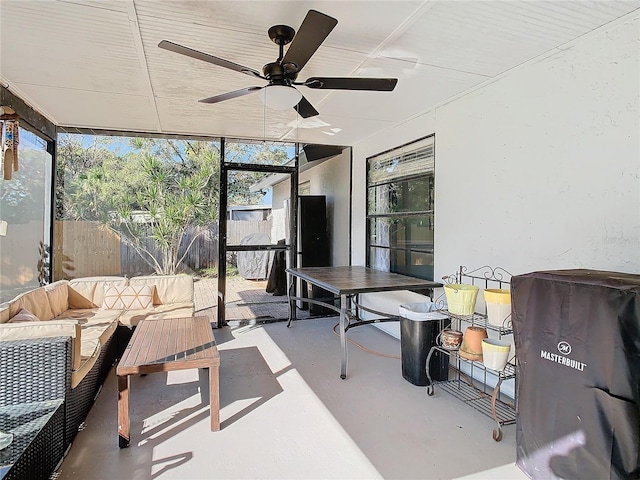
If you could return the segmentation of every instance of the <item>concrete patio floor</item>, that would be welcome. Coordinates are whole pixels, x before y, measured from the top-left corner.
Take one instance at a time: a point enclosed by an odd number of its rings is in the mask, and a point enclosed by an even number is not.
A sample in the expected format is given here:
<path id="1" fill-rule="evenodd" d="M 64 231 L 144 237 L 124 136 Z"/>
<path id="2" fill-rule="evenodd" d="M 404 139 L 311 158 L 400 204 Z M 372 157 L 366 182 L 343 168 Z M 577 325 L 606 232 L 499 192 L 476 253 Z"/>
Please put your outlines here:
<path id="1" fill-rule="evenodd" d="M 247 280 L 237 276 L 226 279 L 226 321 L 234 323 L 245 323 L 249 322 L 281 320 L 288 318 L 288 307 L 285 296 L 275 296 L 271 293 L 266 292 L 267 280 Z M 217 278 L 203 278 L 195 281 L 194 290 L 195 314 L 200 315 L 207 315 L 213 323 L 217 316 Z M 309 316 L 306 311 L 299 311 L 298 316 L 303 319 Z"/>
<path id="2" fill-rule="evenodd" d="M 416 387 L 402 378 L 400 360 L 379 355 L 400 356 L 400 341 L 369 325 L 350 330 L 349 337 L 369 351 L 349 345 L 348 379 L 340 380 L 340 345 L 333 329 L 337 318 L 299 320 L 289 330 L 284 322 L 253 325 L 237 324 L 214 330 L 221 356 L 220 379 L 221 431 L 210 432 L 206 373 L 196 370 L 155 374 L 131 378 L 131 448 L 119 450 L 117 438 L 117 388 L 113 369 L 87 418 L 85 428 L 79 432 L 56 477 L 60 479 L 231 479 L 240 478 L 291 479 L 455 478 L 524 479 L 525 475 L 515 467 L 515 425 L 503 427 L 503 441 L 492 441 L 493 421 L 437 388 L 434 397 L 426 396 L 424 387 Z M 202 303 L 204 297 L 197 293 L 196 311 L 206 312 L 213 307 Z"/>

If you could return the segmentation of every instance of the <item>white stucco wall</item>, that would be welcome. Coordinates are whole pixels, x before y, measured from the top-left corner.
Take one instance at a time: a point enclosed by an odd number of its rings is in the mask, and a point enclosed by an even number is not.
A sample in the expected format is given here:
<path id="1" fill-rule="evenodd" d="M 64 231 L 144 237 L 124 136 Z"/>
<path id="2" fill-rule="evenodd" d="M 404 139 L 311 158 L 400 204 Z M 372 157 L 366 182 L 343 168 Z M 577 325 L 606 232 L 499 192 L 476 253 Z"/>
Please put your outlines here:
<path id="1" fill-rule="evenodd" d="M 436 210 L 435 267 L 436 277 L 453 272 L 461 263 L 470 267 L 484 264 L 501 265 L 515 274 L 538 269 L 581 267 L 640 272 L 640 159 L 638 93 L 640 89 L 638 54 L 638 19 L 636 15 L 584 38 L 568 48 L 517 69 L 499 80 L 424 115 L 354 147 L 354 175 L 353 264 L 364 265 L 365 161 L 368 156 L 434 132 L 436 145 Z"/>
<path id="2" fill-rule="evenodd" d="M 640 213 L 639 64 L 638 17 L 636 13 L 508 73 L 495 81 L 437 108 L 433 111 L 391 129 L 354 147 L 353 247 L 352 264 L 365 265 L 365 166 L 367 157 L 435 132 L 436 197 L 435 232 L 435 279 L 455 272 L 461 264 L 473 268 L 485 265 L 501 266 L 514 274 L 538 270 L 578 267 L 640 273 Z"/>
<path id="3" fill-rule="evenodd" d="M 638 19 L 619 25 L 520 69 L 486 87 L 438 109 L 436 113 L 436 272 L 444 275 L 459 266 L 500 265 L 515 274 L 534 270 L 579 267 L 638 273 L 640 268 L 640 165 L 638 96 L 640 91 L 639 66 Z"/>

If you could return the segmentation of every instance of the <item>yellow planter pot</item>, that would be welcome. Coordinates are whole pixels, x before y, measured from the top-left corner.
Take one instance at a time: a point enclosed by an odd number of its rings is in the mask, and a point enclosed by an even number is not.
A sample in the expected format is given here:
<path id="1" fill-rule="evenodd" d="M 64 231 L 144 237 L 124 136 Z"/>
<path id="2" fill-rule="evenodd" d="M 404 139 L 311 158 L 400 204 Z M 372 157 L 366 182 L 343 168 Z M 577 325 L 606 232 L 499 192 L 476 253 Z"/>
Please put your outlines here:
<path id="1" fill-rule="evenodd" d="M 474 313 L 475 306 L 479 289 L 477 286 L 462 284 L 446 284 L 444 288 L 449 312 L 453 314 L 464 315 L 470 315 Z"/>

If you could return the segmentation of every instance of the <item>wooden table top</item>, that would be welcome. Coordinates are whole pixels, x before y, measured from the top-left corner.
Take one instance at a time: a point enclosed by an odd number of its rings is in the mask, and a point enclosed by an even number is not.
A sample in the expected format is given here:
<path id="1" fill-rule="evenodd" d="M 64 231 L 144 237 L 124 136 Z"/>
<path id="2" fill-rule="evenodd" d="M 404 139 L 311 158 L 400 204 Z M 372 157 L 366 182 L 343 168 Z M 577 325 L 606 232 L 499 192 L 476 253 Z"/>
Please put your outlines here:
<path id="1" fill-rule="evenodd" d="M 359 266 L 332 266 L 330 267 L 316 267 L 288 268 L 287 272 L 308 282 L 321 287 L 337 295 L 401 290 L 441 288 L 442 284 L 428 280 L 424 280 L 395 273 L 381 271 Z"/>
<path id="2" fill-rule="evenodd" d="M 140 321 L 116 369 L 117 375 L 122 375 L 150 373 L 191 368 L 203 368 L 221 364 L 211 325 L 207 317 L 185 317 L 183 318 L 144 320 Z"/>

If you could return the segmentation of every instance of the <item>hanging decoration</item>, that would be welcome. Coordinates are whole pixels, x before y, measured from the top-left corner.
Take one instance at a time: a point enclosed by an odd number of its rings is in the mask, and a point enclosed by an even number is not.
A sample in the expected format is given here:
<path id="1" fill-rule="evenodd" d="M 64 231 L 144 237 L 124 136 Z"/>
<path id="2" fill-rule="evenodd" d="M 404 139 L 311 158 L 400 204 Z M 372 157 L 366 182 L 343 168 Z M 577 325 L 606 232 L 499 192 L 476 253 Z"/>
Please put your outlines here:
<path id="1" fill-rule="evenodd" d="M 10 107 L 0 107 L 0 119 L 2 122 L 2 147 L 4 180 L 11 180 L 13 172 L 17 172 L 19 167 L 18 156 L 19 132 L 19 117 Z"/>

